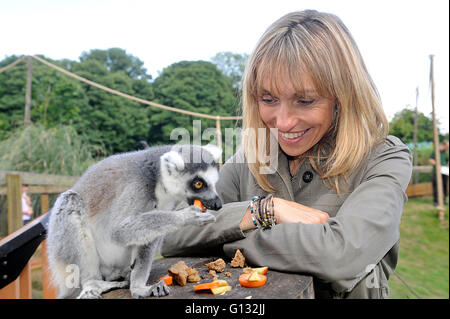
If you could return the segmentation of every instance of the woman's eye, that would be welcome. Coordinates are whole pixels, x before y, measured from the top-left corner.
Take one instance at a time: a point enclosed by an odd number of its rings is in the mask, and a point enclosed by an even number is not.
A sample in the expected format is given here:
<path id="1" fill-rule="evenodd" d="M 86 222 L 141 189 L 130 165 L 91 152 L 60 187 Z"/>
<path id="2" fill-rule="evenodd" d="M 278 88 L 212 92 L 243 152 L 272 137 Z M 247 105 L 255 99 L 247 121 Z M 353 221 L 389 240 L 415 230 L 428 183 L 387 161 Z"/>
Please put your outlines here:
<path id="1" fill-rule="evenodd" d="M 314 103 L 316 101 L 313 99 L 299 99 L 298 102 L 303 105 L 310 105 Z"/>
<path id="2" fill-rule="evenodd" d="M 267 96 L 263 96 L 262 98 L 261 96 L 261 101 L 266 104 L 271 104 L 275 102 L 275 99 L 273 97 Z"/>

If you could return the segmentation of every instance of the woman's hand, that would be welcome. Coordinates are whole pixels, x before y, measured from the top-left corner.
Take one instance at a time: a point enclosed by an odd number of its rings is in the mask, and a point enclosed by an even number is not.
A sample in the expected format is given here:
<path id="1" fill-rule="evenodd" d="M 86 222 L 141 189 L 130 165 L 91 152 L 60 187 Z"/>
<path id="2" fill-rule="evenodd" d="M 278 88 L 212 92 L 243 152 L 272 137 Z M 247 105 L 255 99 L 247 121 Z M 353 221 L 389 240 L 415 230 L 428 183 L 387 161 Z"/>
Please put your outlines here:
<path id="1" fill-rule="evenodd" d="M 277 220 L 277 224 L 284 223 L 296 223 L 300 222 L 306 224 L 325 224 L 329 217 L 328 213 L 327 213 L 295 202 L 273 197 L 274 205 L 275 216 Z"/>
<path id="2" fill-rule="evenodd" d="M 329 217 L 328 213 L 294 202 L 274 197 L 273 199 L 275 216 L 278 224 L 283 223 L 296 223 L 300 222 L 306 224 L 325 224 Z M 255 228 L 253 224 L 250 212 L 250 209 L 247 209 L 240 223 L 240 227 L 242 231 Z"/>

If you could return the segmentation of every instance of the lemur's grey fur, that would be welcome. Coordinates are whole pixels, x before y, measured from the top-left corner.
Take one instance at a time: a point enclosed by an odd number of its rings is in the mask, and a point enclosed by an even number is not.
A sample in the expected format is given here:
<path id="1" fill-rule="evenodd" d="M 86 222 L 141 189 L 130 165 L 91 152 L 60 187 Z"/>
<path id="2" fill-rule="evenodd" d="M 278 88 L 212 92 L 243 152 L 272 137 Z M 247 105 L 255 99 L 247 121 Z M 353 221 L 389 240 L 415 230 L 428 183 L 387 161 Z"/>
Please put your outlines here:
<path id="1" fill-rule="evenodd" d="M 53 279 L 59 291 L 58 298 L 101 298 L 102 293 L 113 288 L 130 287 L 133 298 L 168 295 L 169 289 L 163 280 L 148 287 L 147 284 L 153 259 L 165 235 L 189 224 L 199 225 L 215 222 L 215 216 L 208 212 L 202 213 L 198 207 L 192 205 L 194 199 L 200 199 L 208 209 L 221 209 L 221 203 L 215 189 L 215 184 L 219 178 L 217 161 L 222 152 L 215 146 L 174 145 L 170 146 L 151 147 L 145 150 L 110 156 L 89 168 L 71 189 L 61 194 L 57 199 L 51 211 L 48 234 L 48 256 Z M 174 210 L 182 202 L 187 202 L 186 209 Z M 198 190 L 193 184 L 200 180 L 204 185 Z M 79 273 L 79 282 L 75 279 Z"/>

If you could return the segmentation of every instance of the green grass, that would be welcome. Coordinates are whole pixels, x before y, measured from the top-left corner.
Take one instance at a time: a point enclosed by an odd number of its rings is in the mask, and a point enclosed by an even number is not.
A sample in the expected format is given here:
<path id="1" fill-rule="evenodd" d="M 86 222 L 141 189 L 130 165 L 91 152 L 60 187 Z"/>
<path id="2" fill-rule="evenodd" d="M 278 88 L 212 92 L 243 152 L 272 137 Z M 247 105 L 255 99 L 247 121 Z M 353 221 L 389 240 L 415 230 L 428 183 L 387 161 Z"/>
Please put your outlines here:
<path id="1" fill-rule="evenodd" d="M 404 208 L 400 228 L 401 233 L 399 259 L 396 272 L 414 291 L 414 293 L 395 275 L 391 276 L 389 282 L 390 291 L 389 298 L 394 299 L 412 299 L 449 298 L 449 209 L 446 205 L 445 216 L 443 221 L 439 221 L 437 209 L 432 204 L 432 199 L 428 197 L 416 199 L 410 199 Z"/>

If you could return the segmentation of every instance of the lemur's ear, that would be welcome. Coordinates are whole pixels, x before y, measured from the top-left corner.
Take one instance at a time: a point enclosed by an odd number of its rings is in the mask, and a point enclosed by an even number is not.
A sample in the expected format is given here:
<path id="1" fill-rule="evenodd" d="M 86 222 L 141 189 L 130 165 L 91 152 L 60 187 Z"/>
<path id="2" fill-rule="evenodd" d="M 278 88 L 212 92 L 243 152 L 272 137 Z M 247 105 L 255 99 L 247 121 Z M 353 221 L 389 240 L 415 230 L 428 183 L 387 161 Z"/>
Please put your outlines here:
<path id="1" fill-rule="evenodd" d="M 207 150 L 213 157 L 214 161 L 218 163 L 220 158 L 221 158 L 222 154 L 222 149 L 217 146 L 213 144 L 208 144 L 202 147 Z"/>
<path id="2" fill-rule="evenodd" d="M 180 153 L 179 153 L 175 151 L 170 151 L 162 155 L 161 160 L 161 164 L 167 166 L 168 168 L 175 169 L 179 171 L 181 171 L 184 169 L 185 165 L 184 161 Z"/>

